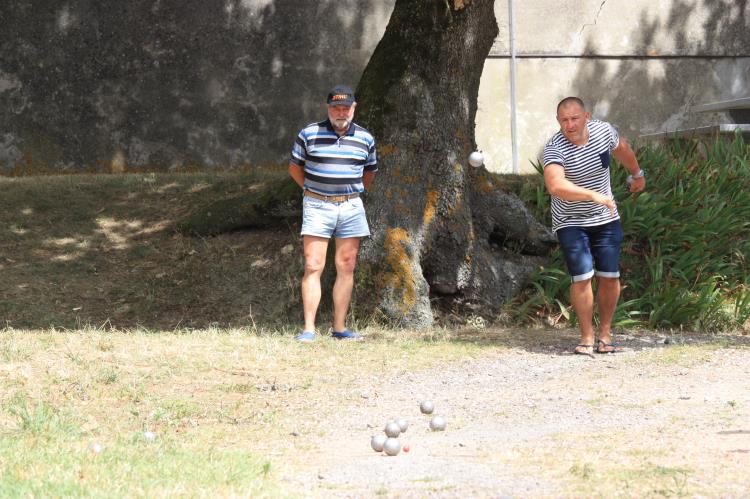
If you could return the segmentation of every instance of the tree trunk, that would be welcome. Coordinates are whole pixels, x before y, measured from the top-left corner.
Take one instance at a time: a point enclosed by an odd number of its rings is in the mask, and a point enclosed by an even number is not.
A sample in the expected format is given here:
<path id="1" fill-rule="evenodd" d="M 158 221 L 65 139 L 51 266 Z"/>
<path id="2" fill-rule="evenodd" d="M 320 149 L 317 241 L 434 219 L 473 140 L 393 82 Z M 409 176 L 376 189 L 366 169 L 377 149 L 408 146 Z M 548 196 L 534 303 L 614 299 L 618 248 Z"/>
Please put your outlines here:
<path id="1" fill-rule="evenodd" d="M 484 169 L 468 166 L 467 157 L 476 148 L 474 127 L 480 78 L 486 58 L 498 31 L 491 0 L 397 0 L 387 29 L 362 76 L 357 92 L 358 107 L 356 121 L 370 130 L 378 140 L 379 173 L 366 202 L 373 236 L 363 244 L 358 274 L 376 306 L 392 321 L 408 327 L 427 327 L 434 321 L 431 299 L 451 300 L 493 310 L 518 292 L 533 265 L 527 255 L 544 255 L 555 241 L 550 231 L 536 221 L 517 197 L 502 191 L 494 177 Z"/>

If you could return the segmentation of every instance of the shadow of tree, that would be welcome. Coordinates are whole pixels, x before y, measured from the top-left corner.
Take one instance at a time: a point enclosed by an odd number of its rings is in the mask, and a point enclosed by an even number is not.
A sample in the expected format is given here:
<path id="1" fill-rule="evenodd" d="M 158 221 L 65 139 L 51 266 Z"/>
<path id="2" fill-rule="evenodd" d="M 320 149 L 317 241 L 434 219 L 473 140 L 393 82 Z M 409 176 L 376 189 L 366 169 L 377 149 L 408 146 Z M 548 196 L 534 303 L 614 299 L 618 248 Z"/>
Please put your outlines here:
<path id="1" fill-rule="evenodd" d="M 375 42 L 370 25 L 381 20 L 386 2 L 266 0 L 174 0 L 121 2 L 22 0 L 0 4 L 3 29 L 0 33 L 0 131 L 0 166 L 5 172 L 28 173 L 38 170 L 107 170 L 125 165 L 130 169 L 157 169 L 232 166 L 284 161 L 298 128 L 320 118 L 325 91 L 335 82 L 343 81 L 355 85 Z"/>
<path id="2" fill-rule="evenodd" d="M 532 353 L 550 355 L 573 355 L 572 350 L 580 340 L 580 332 L 575 329 L 496 328 L 492 327 L 485 329 L 466 329 L 457 331 L 451 339 L 458 343 L 468 343 L 484 345 L 499 345 Z M 654 331 L 638 331 L 616 330 L 614 337 L 616 344 L 625 351 L 637 351 L 661 349 L 685 345 L 715 345 L 731 348 L 750 348 L 750 337 L 736 334 L 710 334 L 694 332 Z"/>
<path id="3" fill-rule="evenodd" d="M 747 34 L 750 30 L 750 19 L 747 0 L 735 0 L 728 2 L 716 0 L 674 1 L 666 19 L 650 16 L 646 10 L 642 11 L 640 20 L 629 39 L 636 40 L 633 52 L 644 56 L 619 60 L 591 59 L 580 62 L 574 80 L 573 95 L 580 95 L 592 109 L 592 115 L 621 127 L 621 133 L 630 140 L 643 133 L 672 130 L 715 123 L 726 117 L 690 111 L 694 105 L 724 99 L 746 96 L 750 90 L 746 84 L 750 79 L 750 55 L 748 51 Z M 673 41 L 676 52 L 689 57 L 663 57 L 652 51 L 658 39 L 666 34 Z M 699 9 L 706 14 L 701 37 L 688 32 L 688 20 Z M 584 54 L 596 54 L 595 48 L 589 39 Z"/>
<path id="4" fill-rule="evenodd" d="M 150 174 L 146 175 L 70 175 L 12 179 L 0 178 L 0 274 L 4 280 L 0 289 L 0 328 L 97 327 L 164 329 L 218 326 L 274 326 L 288 323 L 300 314 L 298 285 L 301 269 L 298 227 L 293 225 L 245 232 L 235 232 L 209 238 L 188 237 L 176 231 L 176 225 L 197 207 L 219 198 L 263 191 L 268 175 Z"/>
<path id="5" fill-rule="evenodd" d="M 126 169 L 185 169 L 285 162 L 298 129 L 324 116 L 324 94 L 335 81 L 355 85 L 378 36 L 373 26 L 386 23 L 391 2 L 263 0 L 173 0 L 122 2 L 23 0 L 0 3 L 0 124 L 0 173 L 29 173 L 52 170 L 63 171 Z M 4 260 L 0 262 L 6 285 L 0 297 L 0 319 L 20 328 L 110 323 L 119 327 L 163 327 L 243 324 L 285 317 L 297 291 L 284 283 L 288 272 L 298 273 L 298 253 L 279 254 L 280 247 L 298 239 L 291 227 L 209 239 L 170 238 L 175 221 L 212 196 L 245 193 L 251 186 L 236 177 L 225 182 L 151 179 L 138 177 L 33 180 L 38 189 L 27 184 L 2 184 L 4 220 L 0 227 Z M 195 192 L 183 198 L 178 194 L 186 183 L 195 182 Z M 175 211 L 164 212 L 164 197 L 174 196 Z M 204 258 L 207 269 L 195 265 Z"/>

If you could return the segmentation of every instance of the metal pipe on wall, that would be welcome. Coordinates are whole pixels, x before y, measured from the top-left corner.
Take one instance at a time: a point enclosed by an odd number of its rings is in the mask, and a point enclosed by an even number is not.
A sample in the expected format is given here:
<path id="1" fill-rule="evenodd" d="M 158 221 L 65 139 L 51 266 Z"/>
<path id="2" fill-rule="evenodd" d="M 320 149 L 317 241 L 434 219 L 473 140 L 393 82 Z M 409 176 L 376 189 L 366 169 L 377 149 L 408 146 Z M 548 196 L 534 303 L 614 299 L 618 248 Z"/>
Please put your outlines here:
<path id="1" fill-rule="evenodd" d="M 516 61 L 515 30 L 514 0 L 508 0 L 509 22 L 510 52 L 510 92 L 511 114 L 511 132 L 512 154 L 512 174 L 519 174 L 520 170 L 517 131 L 517 106 L 516 83 Z"/>

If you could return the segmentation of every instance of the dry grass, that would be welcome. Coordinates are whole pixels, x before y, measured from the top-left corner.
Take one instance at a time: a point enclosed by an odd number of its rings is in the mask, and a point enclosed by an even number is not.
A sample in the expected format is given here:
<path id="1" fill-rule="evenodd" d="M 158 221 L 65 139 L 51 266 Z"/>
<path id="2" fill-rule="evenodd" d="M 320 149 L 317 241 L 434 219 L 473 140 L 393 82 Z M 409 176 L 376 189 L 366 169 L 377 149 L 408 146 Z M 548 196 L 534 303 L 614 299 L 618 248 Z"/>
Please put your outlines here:
<path id="1" fill-rule="evenodd" d="M 373 380 L 462 364 L 467 360 L 565 351 L 575 340 L 575 331 L 471 330 L 414 332 L 364 328 L 368 342 L 342 343 L 324 337 L 311 345 L 297 345 L 285 331 L 249 328 L 160 331 L 140 329 L 127 331 L 86 328 L 74 331 L 44 330 L 4 330 L 0 349 L 0 496 L 167 496 L 276 497 L 297 495 L 282 478 L 300 472 L 320 452 L 319 445 L 330 429 L 326 425 L 345 409 L 358 406 Z M 536 476 L 542 469 L 546 480 L 558 483 L 560 496 L 614 496 L 743 495 L 730 487 L 742 456 L 733 462 L 727 455 L 739 445 L 731 436 L 718 436 L 696 449 L 693 414 L 690 420 L 668 419 L 653 432 L 633 434 L 627 427 L 597 437 L 585 431 L 547 436 L 499 455 L 475 456 L 514 470 L 521 477 Z M 608 385 L 588 390 L 583 403 L 592 411 L 626 411 L 648 415 L 664 404 L 700 404 L 670 397 L 671 403 L 662 400 L 676 373 L 711 365 L 707 360 L 723 343 L 719 338 L 706 343 L 639 350 L 631 357 L 621 357 L 618 364 L 580 362 L 582 372 L 605 372 L 613 377 Z M 653 385 L 653 393 L 637 395 L 637 405 L 630 404 L 631 397 L 607 397 L 613 391 L 627 395 L 633 373 L 643 373 L 645 386 Z M 718 421 L 736 421 L 739 408 L 729 402 L 705 417 Z M 564 390 L 558 383 L 570 383 L 577 374 L 569 373 L 539 389 Z M 154 443 L 144 439 L 145 430 L 156 434 Z M 98 455 L 89 448 L 95 442 L 104 448 Z M 713 473 L 723 488 L 711 487 Z M 730 348 L 744 348 L 740 337 Z M 550 415 L 539 414 L 533 425 Z"/>
<path id="2" fill-rule="evenodd" d="M 715 372 L 713 366 L 716 357 L 734 349 L 747 351 L 747 338 L 736 336 L 707 336 L 693 344 L 673 345 L 667 348 L 644 348 L 634 355 L 625 358 L 605 372 L 599 370 L 581 399 L 591 414 L 605 415 L 622 414 L 611 417 L 622 422 L 619 428 L 602 430 L 588 427 L 583 420 L 580 432 L 562 432 L 543 439 L 512 456 L 514 463 L 524 462 L 523 474 L 544 468 L 546 476 L 566 484 L 564 495 L 577 497 L 745 497 L 748 491 L 745 471 L 748 439 L 743 437 L 747 430 L 719 431 L 723 428 L 743 428 L 748 405 L 733 399 L 726 400 L 727 393 L 717 386 L 723 378 L 733 381 L 746 369 L 729 367 L 725 372 Z M 696 380 L 696 372 L 706 372 L 706 379 Z M 641 421 L 658 422 L 643 429 Z"/>
<path id="3" fill-rule="evenodd" d="M 75 332 L 8 330 L 2 333 L 0 388 L 4 410 L 0 415 L 2 477 L 0 491 L 2 497 L 30 495 L 56 496 L 61 495 L 137 495 L 242 496 L 285 495 L 275 473 L 279 466 L 294 466 L 313 445 L 321 430 L 318 423 L 358 397 L 358 380 L 376 373 L 394 373 L 406 367 L 419 370 L 497 348 L 462 341 L 449 342 L 445 332 L 425 334 L 366 330 L 372 341 L 352 344 L 323 339 L 311 345 L 294 344 L 289 336 L 276 333 L 264 334 L 243 329 L 162 332 L 83 329 Z M 153 444 L 144 439 L 144 430 L 157 434 Z M 93 443 L 104 447 L 97 455 L 90 448 Z"/>
<path id="4" fill-rule="evenodd" d="M 324 338 L 309 346 L 291 342 L 299 312 L 296 293 L 301 268 L 296 227 L 236 233 L 205 239 L 182 236 L 173 228 L 198 206 L 258 188 L 265 179 L 246 175 L 199 174 L 51 177 L 0 180 L 0 319 L 9 326 L 0 332 L 0 497 L 101 496 L 275 497 L 295 494 L 279 478 L 314 452 L 325 429 L 319 425 L 361 398 L 361 380 L 442 367 L 469 357 L 502 355 L 507 348 L 519 353 L 565 353 L 578 340 L 575 330 L 550 332 L 487 329 L 477 322 L 472 330 L 393 331 L 373 328 L 354 316 L 352 321 L 369 339 L 352 345 Z M 696 494 L 740 496 L 744 491 L 707 489 L 712 472 L 727 485 L 736 466 L 726 458 L 727 448 L 709 448 L 710 463 L 688 445 L 679 421 L 673 421 L 659 434 L 633 440 L 627 431 L 608 433 L 605 440 L 583 443 L 579 435 L 561 435 L 515 452 L 508 464 L 527 463 L 516 471 L 530 477 L 540 472 L 567 486 L 560 495 L 587 496 L 641 496 Z M 723 344 L 719 336 L 710 343 L 641 351 L 621 364 L 631 372 L 647 372 L 647 379 L 670 379 L 676 369 L 697 369 Z M 612 404 L 605 391 L 595 392 L 584 402 L 592 411 L 608 409 Z M 644 410 L 661 403 L 656 397 L 618 406 L 623 409 Z M 720 422 L 733 416 L 729 404 L 710 416 Z M 145 430 L 156 433 L 153 443 L 144 438 Z M 104 447 L 100 454 L 90 450 L 93 443 Z"/>
<path id="5" fill-rule="evenodd" d="M 729 454 L 736 451 L 729 437 L 718 443 L 706 442 L 697 447 L 693 429 L 681 422 L 673 422 L 652 433 L 637 435 L 625 428 L 620 431 L 609 431 L 599 436 L 588 432 L 561 435 L 513 456 L 513 463 L 523 462 L 528 473 L 544 468 L 546 477 L 566 484 L 566 497 L 741 497 L 747 494 L 745 479 L 737 480 L 744 472 L 743 458 Z"/>
<path id="6" fill-rule="evenodd" d="M 199 208 L 220 199 L 253 192 L 274 176 L 255 174 L 148 174 L 140 175 L 87 175 L 0 179 L 0 269 L 4 282 L 0 295 L 0 322 L 11 327 L 26 328 L 105 326 L 127 329 L 142 327 L 153 329 L 220 326 L 243 326 L 255 323 L 277 324 L 297 310 L 295 298 L 300 269 L 301 244 L 295 227 L 239 232 L 208 238 L 188 237 L 176 231 L 178 224 Z"/>

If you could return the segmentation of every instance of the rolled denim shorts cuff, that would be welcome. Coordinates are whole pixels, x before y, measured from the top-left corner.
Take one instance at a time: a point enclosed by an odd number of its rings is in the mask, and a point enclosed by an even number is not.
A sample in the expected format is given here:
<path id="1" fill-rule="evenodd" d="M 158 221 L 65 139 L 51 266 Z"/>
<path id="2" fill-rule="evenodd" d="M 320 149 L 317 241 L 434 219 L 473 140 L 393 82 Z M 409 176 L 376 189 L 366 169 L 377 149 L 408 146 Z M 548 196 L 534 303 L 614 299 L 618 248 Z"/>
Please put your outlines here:
<path id="1" fill-rule="evenodd" d="M 591 279 L 594 275 L 594 271 L 592 270 L 584 274 L 573 276 L 571 278 L 573 282 L 578 282 L 585 281 Z"/>
<path id="2" fill-rule="evenodd" d="M 598 271 L 599 270 L 595 271 L 595 275 L 599 277 L 610 278 L 619 278 L 620 276 L 620 272 L 608 272 Z"/>

